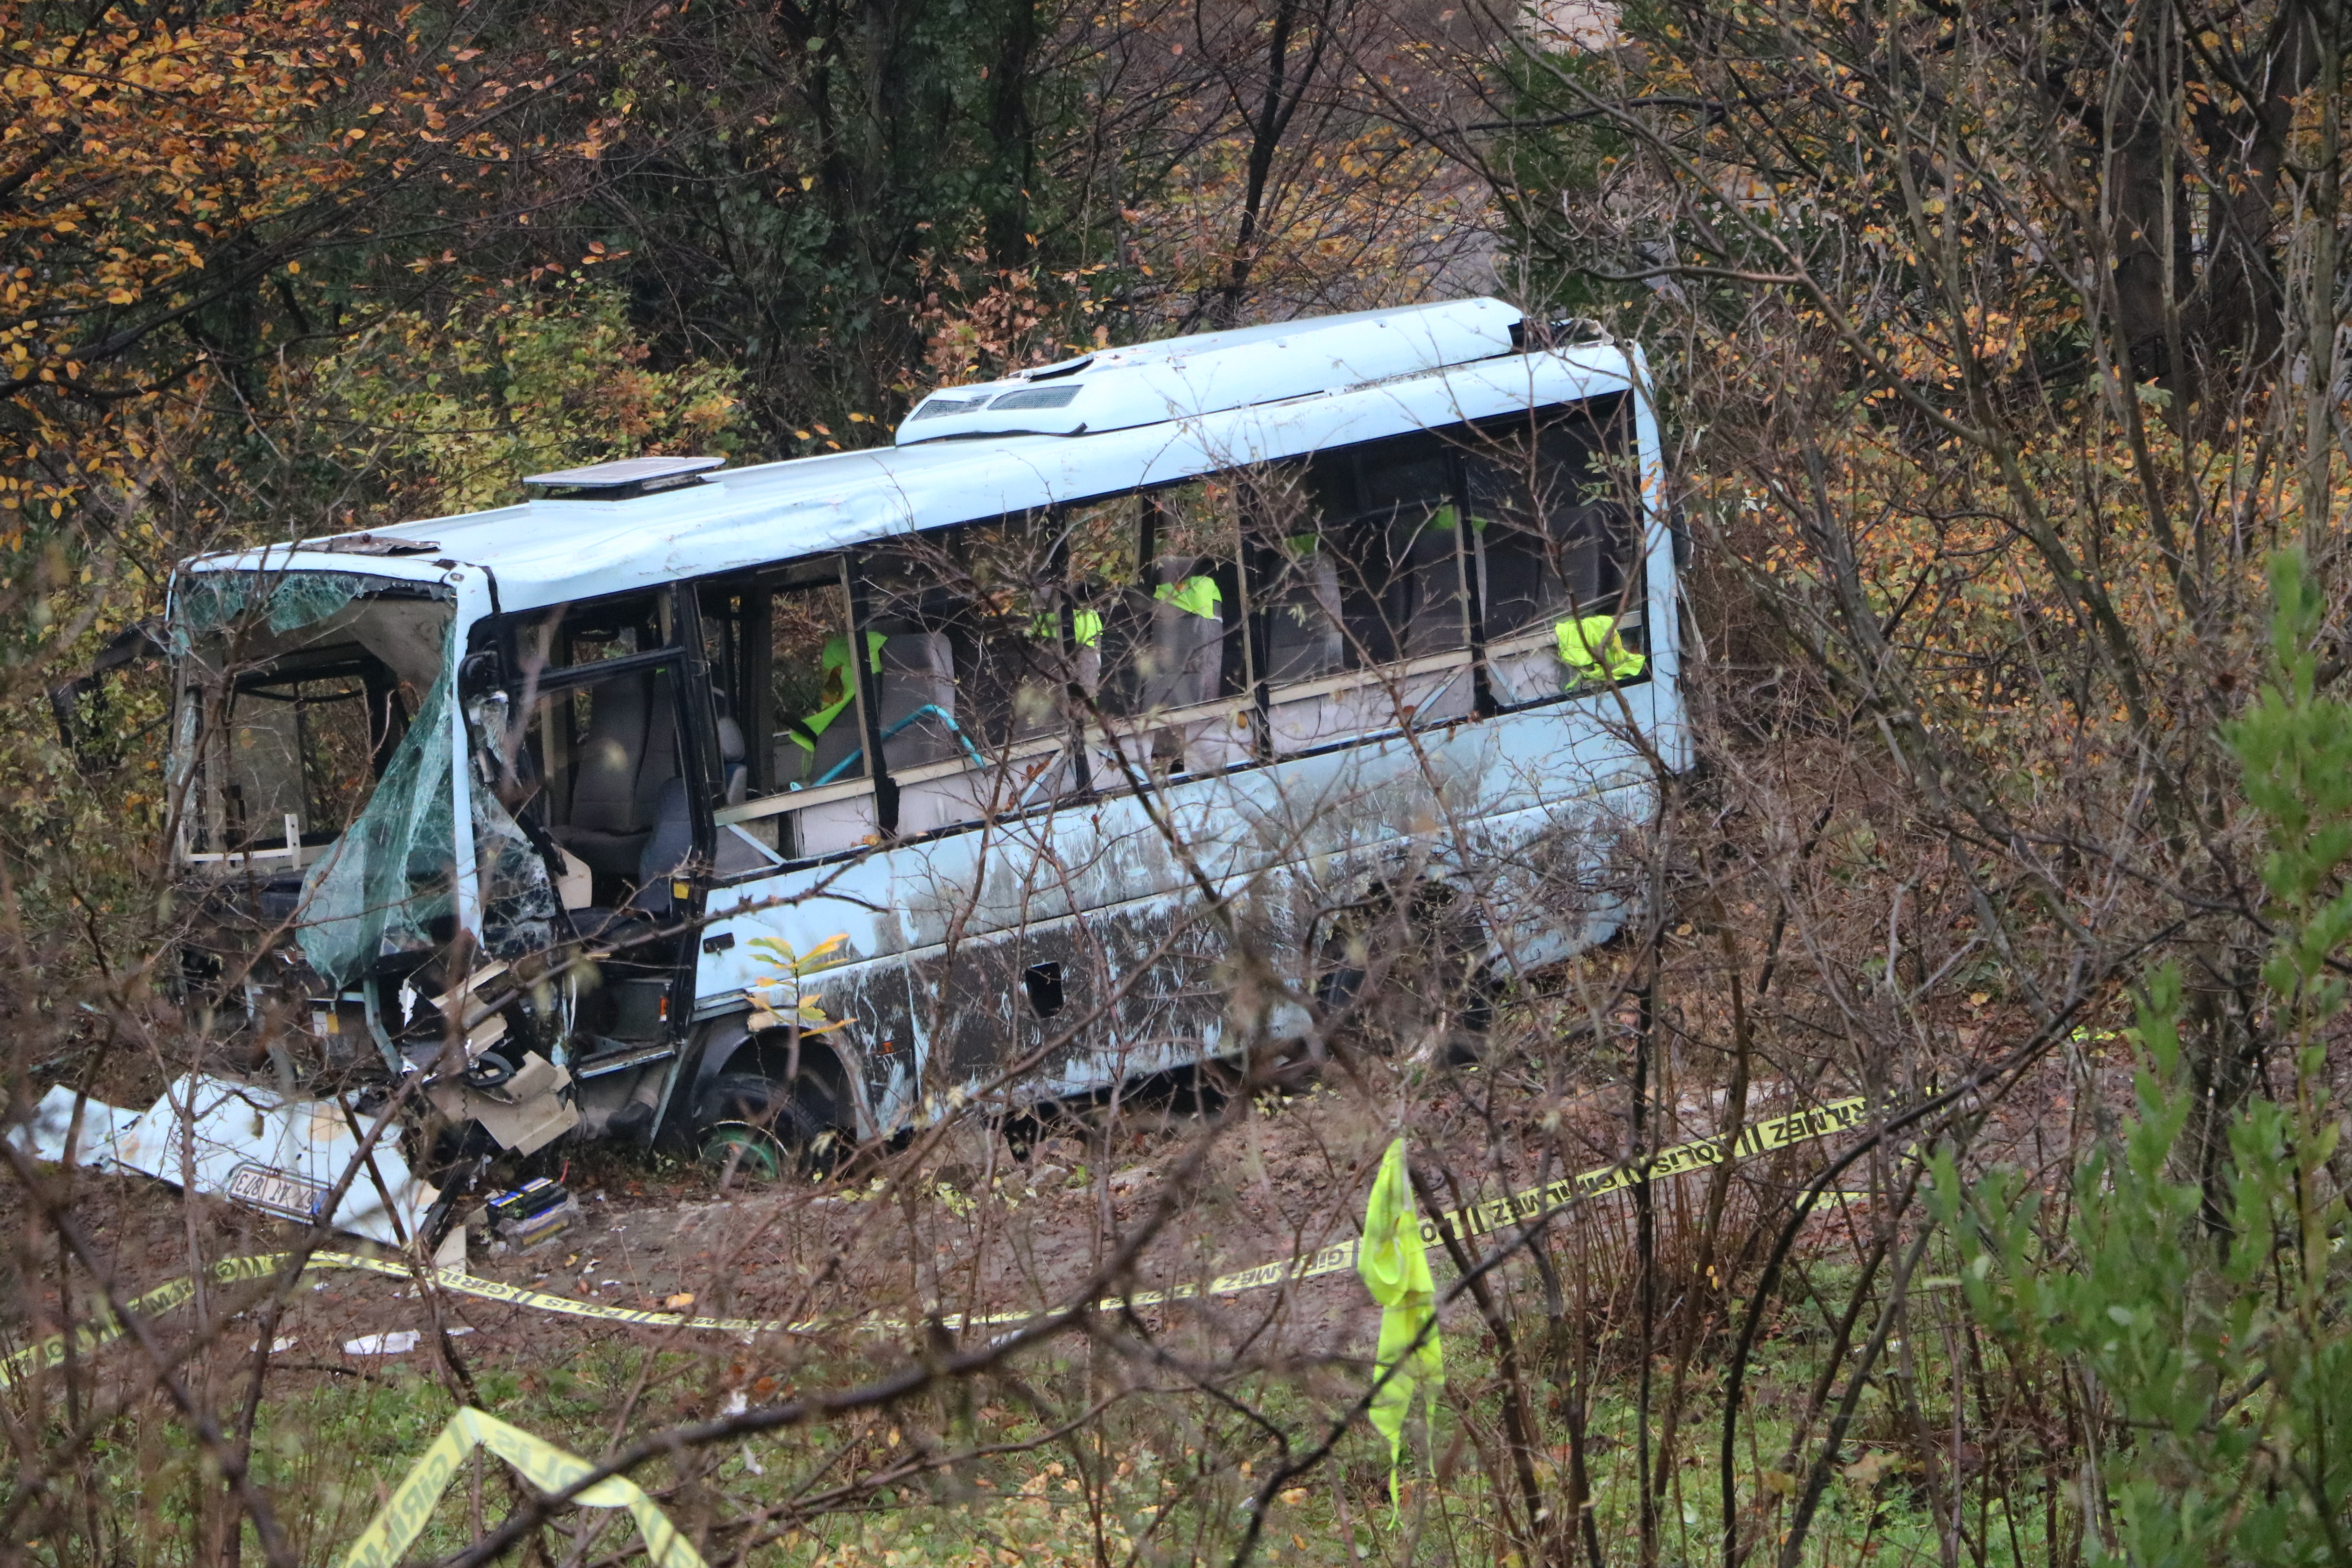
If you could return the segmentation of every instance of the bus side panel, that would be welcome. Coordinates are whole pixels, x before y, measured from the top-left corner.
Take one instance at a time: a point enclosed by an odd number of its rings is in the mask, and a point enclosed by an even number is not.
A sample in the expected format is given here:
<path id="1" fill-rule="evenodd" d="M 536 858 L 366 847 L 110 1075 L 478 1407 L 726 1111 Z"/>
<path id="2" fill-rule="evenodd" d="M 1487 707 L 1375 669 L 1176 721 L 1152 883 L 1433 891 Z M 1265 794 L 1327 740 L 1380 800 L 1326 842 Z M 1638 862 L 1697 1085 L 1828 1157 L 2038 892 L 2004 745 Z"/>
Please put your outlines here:
<path id="1" fill-rule="evenodd" d="M 850 961 L 808 983 L 849 1026 L 842 1046 L 863 1077 L 878 1130 L 928 1118 L 1016 1065 L 1035 1092 L 1072 1093 L 1238 1048 L 1245 1037 L 1296 1034 L 1305 1018 L 1281 988 L 1309 984 L 1318 924 L 1377 878 L 1433 876 L 1465 887 L 1507 969 L 1553 962 L 1613 931 L 1624 896 L 1598 880 L 1614 835 L 1653 811 L 1654 794 L 1638 752 L 1622 736 L 1617 696 L 1602 695 L 1422 734 L 1417 751 L 1397 738 L 1170 786 L 1150 802 L 1124 795 L 722 889 L 711 899 L 711 934 L 737 933 L 735 944 L 703 960 L 698 992 L 705 999 L 753 984 L 777 968 L 751 941 L 762 936 L 804 952 L 838 933 Z M 1192 869 L 1217 889 L 1264 967 L 1231 965 L 1224 926 L 1207 910 Z M 1671 688 L 1646 682 L 1621 693 L 1640 730 L 1674 727 Z M 1024 975 L 1039 963 L 1058 965 L 1064 1008 L 1050 1019 L 1038 1016 Z M 1185 847 L 1174 853 L 1155 815 Z"/>
<path id="2" fill-rule="evenodd" d="M 978 1092 L 1007 1078 L 1015 1100 L 1091 1091 L 1127 1078 L 1194 1062 L 1218 1036 L 1228 1005 L 1223 973 L 1227 945 L 1213 922 L 1199 920 L 1198 900 L 1171 895 L 974 939 L 907 962 L 915 994 L 936 999 L 940 1019 L 925 1068 L 929 1095 Z"/>

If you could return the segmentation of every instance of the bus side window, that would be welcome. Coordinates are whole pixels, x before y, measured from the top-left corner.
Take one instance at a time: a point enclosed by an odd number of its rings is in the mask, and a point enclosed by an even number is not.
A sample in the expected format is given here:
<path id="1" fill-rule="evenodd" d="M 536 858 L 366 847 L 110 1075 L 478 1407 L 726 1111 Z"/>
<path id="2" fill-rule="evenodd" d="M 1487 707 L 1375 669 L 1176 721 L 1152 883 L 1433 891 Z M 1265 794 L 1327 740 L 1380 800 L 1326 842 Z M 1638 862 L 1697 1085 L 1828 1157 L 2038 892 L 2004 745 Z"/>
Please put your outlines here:
<path id="1" fill-rule="evenodd" d="M 629 667 L 600 679 L 596 666 L 656 652 L 673 640 L 668 595 L 659 593 L 575 605 L 525 619 L 517 628 L 517 657 L 529 712 L 527 743 L 501 793 L 512 810 L 533 812 L 569 862 L 589 872 L 596 907 L 617 907 L 665 878 L 671 868 L 649 861 L 669 858 L 678 842 L 689 841 L 676 664 Z M 541 691 L 541 680 L 557 683 L 553 691 Z"/>
<path id="2" fill-rule="evenodd" d="M 847 596 L 835 568 L 828 563 L 788 581 L 719 583 L 703 588 L 701 616 L 725 775 L 722 807 L 777 794 L 866 777 L 850 643 Z"/>
<path id="3" fill-rule="evenodd" d="M 1622 398 L 1610 398 L 1542 419 L 1531 435 L 1527 421 L 1491 426 L 1464 452 L 1475 539 L 1484 563 L 1483 630 L 1494 697 L 1504 706 L 1540 700 L 1608 679 L 1633 679 L 1646 664 L 1633 512 L 1622 494 L 1623 476 L 1612 472 L 1610 458 L 1628 446 L 1621 428 L 1631 410 Z"/>
<path id="4" fill-rule="evenodd" d="M 883 760 L 898 791 L 898 833 L 910 836 L 1030 809 L 1069 792 L 1077 775 L 1069 742 L 1071 727 L 1063 695 L 1070 672 L 1058 630 L 1064 594 L 1058 580 L 1054 518 L 1045 515 L 965 526 L 899 542 L 866 561 L 866 632 L 876 649 Z"/>
<path id="5" fill-rule="evenodd" d="M 842 851 L 871 839 L 877 830 L 870 788 L 859 788 L 869 776 L 852 647 L 848 596 L 837 560 L 803 563 L 781 574 L 707 584 L 699 601 L 724 780 L 719 801 L 719 871 L 761 869 L 730 841 L 730 830 L 780 858 L 809 858 Z M 786 804 L 807 794 L 806 805 Z"/>
<path id="6" fill-rule="evenodd" d="M 1336 451 L 1318 458 L 1309 469 L 1309 489 L 1320 525 L 1321 546 L 1334 559 L 1349 668 L 1361 668 L 1466 647 L 1466 627 L 1455 535 L 1458 522 L 1452 462 L 1446 444 L 1433 433 L 1418 433 Z"/>
<path id="7" fill-rule="evenodd" d="M 1053 542 L 1060 566 L 1060 603 L 1067 609 L 1069 673 L 1095 707 L 1105 711 L 1126 711 L 1127 668 L 1136 653 L 1137 636 L 1135 598 L 1139 579 L 1138 562 L 1148 502 L 1141 494 L 1131 492 L 1068 507 L 1057 514 Z M 1048 642 L 1066 634 L 1056 612 L 1049 609 L 1036 630 Z"/>
<path id="8" fill-rule="evenodd" d="M 772 725 L 772 718 L 751 684 L 751 667 L 765 641 L 768 593 L 762 585 L 746 583 L 703 584 L 698 597 L 709 695 L 719 733 L 720 771 L 714 804 L 720 808 L 748 801 L 756 790 L 765 794 L 766 773 L 752 741 L 763 721 Z"/>
<path id="9" fill-rule="evenodd" d="M 1073 636 L 1096 654 L 1099 705 L 1105 716 L 1090 757 L 1097 788 L 1119 788 L 1132 776 L 1217 771 L 1247 761 L 1251 753 L 1247 668 L 1238 563 L 1241 483 L 1223 477 L 1115 499 L 1076 514 L 1072 524 Z"/>
<path id="10" fill-rule="evenodd" d="M 1454 463 L 1448 442 L 1436 433 L 1416 433 L 1320 453 L 1289 490 L 1269 486 L 1269 504 L 1255 520 L 1265 622 L 1270 737 L 1276 752 L 1296 751 L 1407 724 L 1442 722 L 1468 716 L 1473 701 Z"/>
<path id="11" fill-rule="evenodd" d="M 1338 674 L 1349 668 L 1342 591 L 1336 537 L 1327 543 L 1311 492 L 1297 468 L 1266 470 L 1255 488 L 1250 521 L 1255 567 L 1251 596 L 1264 610 L 1265 679 L 1277 687 Z"/>
<path id="12" fill-rule="evenodd" d="M 835 784 L 868 777 L 857 698 L 858 689 L 846 590 L 836 581 L 776 587 L 772 599 L 769 671 L 765 688 L 770 715 L 768 789 Z M 866 649 L 870 671 L 875 649 Z"/>
<path id="13" fill-rule="evenodd" d="M 667 593 L 637 595 L 562 606 L 542 616 L 534 612 L 518 630 L 520 657 L 526 679 L 541 670 L 564 670 L 655 651 L 671 641 L 671 605 Z"/>

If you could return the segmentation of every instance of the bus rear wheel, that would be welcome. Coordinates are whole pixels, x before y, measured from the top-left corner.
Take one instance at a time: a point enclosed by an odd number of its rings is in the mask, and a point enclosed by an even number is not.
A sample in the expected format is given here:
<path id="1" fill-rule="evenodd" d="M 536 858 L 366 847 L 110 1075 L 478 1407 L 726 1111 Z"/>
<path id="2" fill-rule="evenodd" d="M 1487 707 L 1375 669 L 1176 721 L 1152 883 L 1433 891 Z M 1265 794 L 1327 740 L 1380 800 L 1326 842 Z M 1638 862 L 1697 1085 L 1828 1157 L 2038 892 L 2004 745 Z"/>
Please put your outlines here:
<path id="1" fill-rule="evenodd" d="M 1482 1057 L 1493 1021 L 1495 976 L 1484 958 L 1484 929 L 1459 891 L 1442 882 L 1425 881 L 1407 890 L 1380 886 L 1333 919 L 1320 948 L 1316 1000 L 1338 1025 L 1381 1054 L 1422 1057 L 1442 1063 L 1466 1063 Z"/>

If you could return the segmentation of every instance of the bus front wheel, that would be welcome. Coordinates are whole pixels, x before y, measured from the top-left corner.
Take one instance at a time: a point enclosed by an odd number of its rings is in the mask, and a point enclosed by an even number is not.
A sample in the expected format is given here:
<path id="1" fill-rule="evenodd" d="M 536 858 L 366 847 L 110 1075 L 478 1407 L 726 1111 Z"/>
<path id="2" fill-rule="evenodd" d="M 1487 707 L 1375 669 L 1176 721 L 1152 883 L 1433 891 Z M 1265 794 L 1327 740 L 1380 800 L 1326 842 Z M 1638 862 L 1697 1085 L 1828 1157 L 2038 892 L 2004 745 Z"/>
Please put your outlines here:
<path id="1" fill-rule="evenodd" d="M 755 1073 L 723 1073 L 713 1079 L 703 1096 L 697 1120 L 699 1153 L 705 1162 L 719 1168 L 723 1173 L 767 1182 L 814 1166 L 835 1134 L 791 1085 L 779 1084 Z"/>

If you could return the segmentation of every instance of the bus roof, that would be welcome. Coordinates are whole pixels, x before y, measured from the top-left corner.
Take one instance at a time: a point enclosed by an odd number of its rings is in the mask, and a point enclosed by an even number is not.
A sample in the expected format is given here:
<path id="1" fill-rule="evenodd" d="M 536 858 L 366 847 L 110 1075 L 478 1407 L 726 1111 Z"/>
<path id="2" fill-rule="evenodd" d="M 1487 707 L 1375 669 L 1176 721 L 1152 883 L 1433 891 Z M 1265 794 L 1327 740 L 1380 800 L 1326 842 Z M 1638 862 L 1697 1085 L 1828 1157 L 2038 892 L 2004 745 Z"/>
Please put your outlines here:
<path id="1" fill-rule="evenodd" d="M 879 538 L 1116 493 L 1391 435 L 1629 389 L 1641 376 L 1639 352 L 1606 342 L 1526 353 L 1514 352 L 1519 311 L 1489 299 L 1173 340 L 1185 352 L 1135 355 L 1100 373 L 1129 377 L 1105 398 L 1129 409 L 1157 400 L 1159 416 L 1108 429 L 1031 434 L 1013 429 L 900 433 L 900 444 L 718 471 L 697 482 L 623 500 L 538 498 L 509 507 L 194 559 L 190 570 L 337 571 L 429 582 L 467 566 L 489 573 L 501 610 L 527 609 L 850 548 Z M 1217 406 L 1183 412 L 1173 389 L 1191 384 L 1213 393 Z M 1033 375 L 957 392 L 972 398 L 1035 384 Z M 1086 387 L 1091 366 L 1046 367 Z M 1086 394 L 1042 411 L 1051 419 L 1096 395 Z M 1349 355 L 1347 338 L 1367 340 L 1377 351 Z M 940 426 L 977 423 L 961 408 Z"/>

